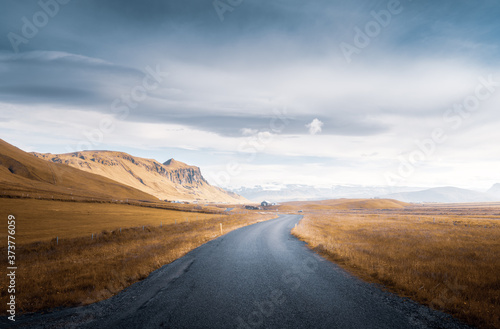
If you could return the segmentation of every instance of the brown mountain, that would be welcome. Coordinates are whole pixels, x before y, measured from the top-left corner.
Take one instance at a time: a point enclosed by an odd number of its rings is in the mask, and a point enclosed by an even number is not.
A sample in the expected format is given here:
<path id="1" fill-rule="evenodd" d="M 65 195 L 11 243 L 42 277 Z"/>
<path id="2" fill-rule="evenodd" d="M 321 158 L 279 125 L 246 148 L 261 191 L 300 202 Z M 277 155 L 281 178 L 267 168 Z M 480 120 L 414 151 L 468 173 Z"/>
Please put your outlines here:
<path id="1" fill-rule="evenodd" d="M 17 148 L 10 144 L 0 139 L 0 189 L 4 194 L 11 195 L 17 195 L 21 193 L 25 193 L 44 197 L 51 196 L 67 196 L 71 195 L 76 197 L 114 199 L 156 200 L 153 196 L 131 187 L 101 176 L 79 170 L 60 163 L 51 163 L 38 158 Z"/>
<path id="2" fill-rule="evenodd" d="M 236 194 L 210 185 L 203 177 L 199 168 L 171 159 L 162 164 L 155 160 L 136 157 L 121 152 L 105 151 L 85 151 L 58 155 L 33 153 L 32 154 L 49 162 L 65 164 L 78 169 L 103 176 L 153 195 L 162 200 L 181 201 L 243 203 L 249 201 Z"/>

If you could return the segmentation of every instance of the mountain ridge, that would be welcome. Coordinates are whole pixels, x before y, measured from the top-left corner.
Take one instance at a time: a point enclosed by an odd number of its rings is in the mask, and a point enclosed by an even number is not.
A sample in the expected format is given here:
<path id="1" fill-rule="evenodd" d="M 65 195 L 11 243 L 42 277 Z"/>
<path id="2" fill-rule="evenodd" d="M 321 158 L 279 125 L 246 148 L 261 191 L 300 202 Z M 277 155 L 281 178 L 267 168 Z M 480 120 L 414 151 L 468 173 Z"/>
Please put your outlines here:
<path id="1" fill-rule="evenodd" d="M 111 179 L 76 169 L 60 163 L 51 163 L 38 158 L 0 139 L 0 186 L 5 195 L 16 195 L 21 193 L 42 195 L 71 196 L 89 198 L 96 198 L 111 199 L 122 198 L 152 201 L 156 199 L 151 195 L 137 189 L 119 183 Z"/>
<path id="2" fill-rule="evenodd" d="M 496 197 L 500 197 L 500 183 L 495 183 L 487 192 L 488 194 Z"/>
<path id="3" fill-rule="evenodd" d="M 367 186 L 354 186 L 334 185 L 327 187 L 319 187 L 301 184 L 275 184 L 277 185 L 265 186 L 259 185 L 252 187 L 241 187 L 232 191 L 245 197 L 250 200 L 257 202 L 264 200 L 270 200 L 274 202 L 307 201 L 312 201 L 336 199 L 342 198 L 355 199 L 361 199 L 372 198 L 387 194 L 398 192 L 405 192 L 422 190 L 426 188 L 410 187 Z"/>
<path id="4" fill-rule="evenodd" d="M 161 200 L 173 201 L 239 203 L 249 202 L 245 198 L 211 185 L 203 176 L 199 167 L 188 165 L 172 158 L 161 164 L 158 160 L 136 157 L 123 152 L 111 151 L 80 151 L 71 153 L 62 154 L 40 153 L 32 152 L 34 156 L 49 162 L 62 163 L 81 170 L 104 176 L 152 195 Z"/>

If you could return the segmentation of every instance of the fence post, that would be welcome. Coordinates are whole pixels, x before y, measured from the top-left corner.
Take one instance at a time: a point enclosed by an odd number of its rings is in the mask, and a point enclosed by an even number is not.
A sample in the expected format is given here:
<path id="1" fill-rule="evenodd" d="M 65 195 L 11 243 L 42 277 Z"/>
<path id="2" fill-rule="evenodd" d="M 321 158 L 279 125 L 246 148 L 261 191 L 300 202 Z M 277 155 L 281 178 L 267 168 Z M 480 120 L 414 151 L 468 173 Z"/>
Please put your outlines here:
<path id="1" fill-rule="evenodd" d="M 223 235 L 222 223 L 220 223 L 220 234 Z"/>
<path id="2" fill-rule="evenodd" d="M 92 239 L 91 237 L 92 241 L 94 238 L 94 234 L 92 232 Z"/>

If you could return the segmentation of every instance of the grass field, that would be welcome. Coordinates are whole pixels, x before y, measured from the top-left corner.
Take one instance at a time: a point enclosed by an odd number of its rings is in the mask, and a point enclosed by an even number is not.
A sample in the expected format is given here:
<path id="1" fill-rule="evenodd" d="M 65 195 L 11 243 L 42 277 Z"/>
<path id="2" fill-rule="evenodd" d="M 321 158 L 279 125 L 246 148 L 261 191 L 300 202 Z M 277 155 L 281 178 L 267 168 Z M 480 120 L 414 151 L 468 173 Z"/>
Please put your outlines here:
<path id="1" fill-rule="evenodd" d="M 104 230 L 112 231 L 121 228 L 167 225 L 173 223 L 192 222 L 198 220 L 214 219 L 221 215 L 192 212 L 184 212 L 172 210 L 106 203 L 88 203 L 64 202 L 30 199 L 16 199 L 0 198 L 0 205 L 3 215 L 7 216 L 6 210 L 16 217 L 17 231 L 17 241 L 22 244 L 41 241 L 48 241 L 57 237 L 61 240 L 85 236 L 90 239 L 92 234 L 99 233 Z M 1 237 L 5 238 L 7 231 L 7 220 L 0 222 Z"/>
<path id="2" fill-rule="evenodd" d="M 212 214 L 185 212 L 127 205 L 14 199 L 2 198 L 0 202 L 2 216 L 5 220 L 1 221 L 1 241 L 6 247 L 7 219 L 8 214 L 16 216 L 16 263 L 18 268 L 16 275 L 16 289 L 17 309 L 21 312 L 30 312 L 46 310 L 51 308 L 83 305 L 108 298 L 137 281 L 145 278 L 153 271 L 184 255 L 191 250 L 219 236 L 221 222 L 224 234 L 237 228 L 276 217 L 270 214 L 262 214 L 257 212 L 245 214 L 238 213 Z M 0 289 L 0 303 L 5 304 L 8 298 L 6 286 L 7 280 L 2 278 Z M 0 248 L 0 258 L 7 260 L 7 248 Z M 5 265 L 0 272 L 5 279 Z M 94 232 L 94 240 L 90 237 Z M 0 312 L 5 313 L 3 308 Z"/>
<path id="3" fill-rule="evenodd" d="M 500 207 L 471 205 L 466 207 L 454 206 L 416 206 L 381 210 L 367 209 L 346 210 L 346 208 L 328 205 L 309 207 L 302 204 L 292 206 L 304 209 L 305 217 L 292 232 L 301 239 L 307 242 L 310 247 L 355 274 L 368 281 L 382 284 L 392 291 L 437 309 L 445 311 L 475 326 L 483 328 L 500 328 Z"/>

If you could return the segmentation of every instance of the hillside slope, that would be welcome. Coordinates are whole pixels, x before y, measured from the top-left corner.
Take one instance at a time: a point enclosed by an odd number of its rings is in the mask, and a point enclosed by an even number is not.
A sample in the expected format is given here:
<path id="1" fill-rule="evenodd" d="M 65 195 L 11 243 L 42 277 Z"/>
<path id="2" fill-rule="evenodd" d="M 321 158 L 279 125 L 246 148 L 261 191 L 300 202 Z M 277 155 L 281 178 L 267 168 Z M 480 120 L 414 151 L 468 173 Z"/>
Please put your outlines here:
<path id="1" fill-rule="evenodd" d="M 331 200 L 321 203 L 336 209 L 397 209 L 406 207 L 408 204 L 400 201 L 389 199 L 346 199 L 342 200 Z"/>
<path id="2" fill-rule="evenodd" d="M 287 202 L 280 206 L 280 210 L 288 211 L 307 210 L 347 210 L 370 209 L 374 210 L 377 209 L 398 209 L 407 207 L 410 204 L 392 199 L 332 199 L 334 200 L 310 201 L 301 201 Z"/>
<path id="3" fill-rule="evenodd" d="M 248 202 L 245 198 L 211 185 L 203 177 L 199 168 L 171 159 L 163 164 L 155 160 L 136 157 L 121 152 L 105 151 L 84 151 L 65 154 L 49 154 L 31 153 L 41 159 L 54 163 L 61 163 L 91 173 L 100 175 L 150 194 L 162 200 L 179 201 L 218 202 L 235 203 L 243 203 Z"/>
<path id="4" fill-rule="evenodd" d="M 154 200 L 155 198 L 151 195 L 101 176 L 79 170 L 63 164 L 47 162 L 21 150 L 10 144 L 0 139 L 0 188 L 4 195 L 9 195 L 23 193 L 30 193 L 46 197 L 49 195 L 55 196 L 68 195 L 79 197 L 86 197 L 110 199 L 121 199 Z"/>

